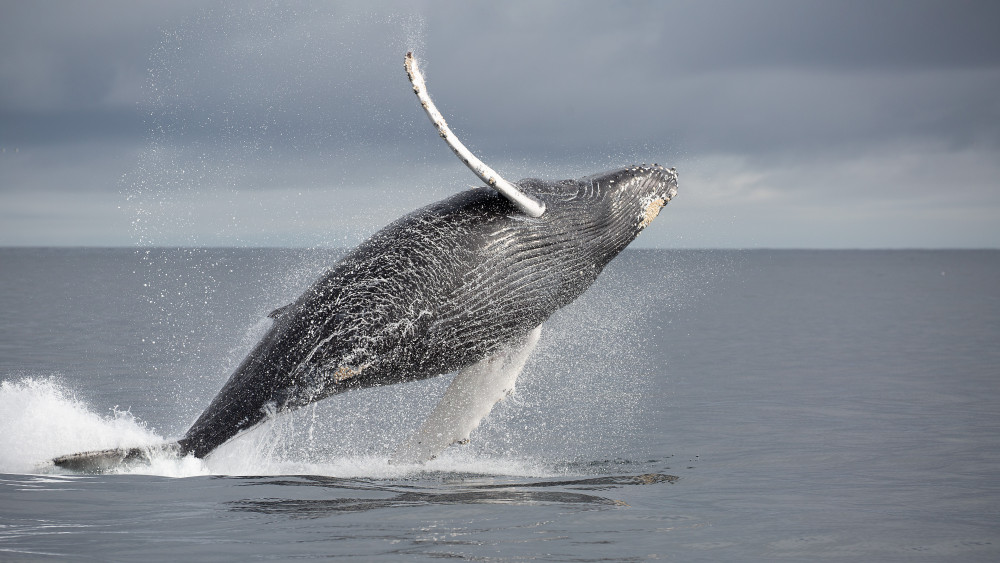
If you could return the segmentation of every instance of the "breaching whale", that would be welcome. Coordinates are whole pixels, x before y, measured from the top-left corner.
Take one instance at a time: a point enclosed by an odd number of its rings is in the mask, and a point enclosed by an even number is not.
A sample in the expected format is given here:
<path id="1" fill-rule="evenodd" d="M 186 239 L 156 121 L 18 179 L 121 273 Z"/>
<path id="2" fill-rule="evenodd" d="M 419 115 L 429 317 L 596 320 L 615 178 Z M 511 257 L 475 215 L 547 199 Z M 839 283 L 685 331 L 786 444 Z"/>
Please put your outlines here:
<path id="1" fill-rule="evenodd" d="M 202 458 L 233 437 L 273 416 L 345 391 L 418 380 L 449 373 L 459 372 L 421 429 L 398 447 L 391 457 L 395 462 L 421 462 L 431 459 L 452 443 L 462 442 L 512 386 L 540 336 L 541 325 L 551 315 L 583 294 L 605 268 L 657 215 L 677 193 L 677 171 L 657 165 L 635 165 L 578 179 L 552 181 L 529 178 L 510 185 L 459 144 L 430 100 L 415 60 L 408 52 L 405 66 L 421 103 L 447 143 L 489 186 L 462 192 L 408 214 L 385 227 L 340 260 L 294 302 L 272 311 L 273 324 L 182 438 L 155 448 L 127 448 L 68 455 L 53 460 L 54 465 L 73 470 L 100 471 L 133 461 L 146 460 L 157 450 Z"/>

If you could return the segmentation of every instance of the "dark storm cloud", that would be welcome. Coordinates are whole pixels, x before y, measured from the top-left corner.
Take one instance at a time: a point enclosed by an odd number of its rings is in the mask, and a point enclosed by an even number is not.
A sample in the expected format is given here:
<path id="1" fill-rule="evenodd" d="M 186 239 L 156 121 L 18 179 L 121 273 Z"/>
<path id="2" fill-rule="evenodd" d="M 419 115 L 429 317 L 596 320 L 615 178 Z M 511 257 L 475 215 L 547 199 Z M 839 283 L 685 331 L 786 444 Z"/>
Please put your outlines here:
<path id="1" fill-rule="evenodd" d="M 428 22 L 425 54 L 434 92 L 457 126 L 483 143 L 483 148 L 530 153 L 549 149 L 555 156 L 609 146 L 658 144 L 685 150 L 773 150 L 865 142 L 903 136 L 944 136 L 949 142 L 998 141 L 990 119 L 999 115 L 995 92 L 1000 85 L 1000 39 L 990 22 L 1000 21 L 1000 6 L 990 2 L 756 2 L 425 3 L 421 11 Z M 186 135 L 267 137 L 266 143 L 293 143 L 295 132 L 314 146 L 349 142 L 325 132 L 350 129 L 352 142 L 381 143 L 404 134 L 396 120 L 412 114 L 412 99 L 392 92 L 399 84 L 400 21 L 418 12 L 394 4 L 365 9 L 303 5 L 9 2 L 0 29 L 3 63 L 0 78 L 0 118 L 4 119 L 3 144 L 53 141 L 64 135 L 135 135 L 140 123 L 183 128 Z M 151 69 L 154 91 L 143 90 Z"/>
<path id="2" fill-rule="evenodd" d="M 177 24 L 196 10 L 200 3 L 188 1 L 162 2 L 116 0 L 96 2 L 67 2 L 48 0 L 26 2 L 14 0 L 0 3 L 0 76 L 0 103 L 5 111 L 50 109 L 60 111 L 135 102 L 124 98 L 113 99 L 117 88 L 138 88 L 148 66 L 149 54 L 161 40 L 160 31 Z"/>
<path id="3" fill-rule="evenodd" d="M 0 146 L 23 149 L 85 142 L 139 144 L 151 139 L 163 142 L 218 145 L 250 143 L 295 151 L 343 141 L 349 132 L 356 142 L 371 143 L 390 122 L 379 117 L 392 105 L 379 98 L 379 84 L 370 78 L 390 75 L 383 58 L 369 53 L 392 48 L 377 39 L 398 34 L 399 24 L 387 24 L 388 17 L 341 17 L 339 5 L 282 7 L 271 3 L 193 3 L 165 6 L 158 3 L 105 2 L 95 3 L 19 3 L 9 3 L 0 26 Z M 392 59 L 398 97 L 405 100 L 406 89 L 399 84 L 401 48 L 397 40 Z"/>
<path id="4" fill-rule="evenodd" d="M 27 145 L 66 144 L 77 142 L 84 142 L 97 139 L 126 142 L 142 139 L 146 133 L 146 125 L 140 117 L 135 108 L 119 108 L 97 107 L 89 108 L 36 110 L 28 111 L 7 110 L 0 113 L 0 121 L 3 125 L 3 131 L 0 135 L 0 145 L 23 147 Z"/>
<path id="5" fill-rule="evenodd" d="M 998 104 L 992 93 L 1000 86 L 1000 36 L 990 28 L 1000 10 L 988 3 L 958 5 L 926 2 L 797 2 L 597 3 L 578 10 L 536 10 L 526 5 L 490 5 L 473 3 L 437 10 L 428 22 L 428 39 L 437 95 L 475 137 L 509 136 L 507 146 L 537 146 L 555 141 L 564 146 L 595 142 L 586 129 L 603 131 L 604 137 L 637 144 L 659 143 L 688 150 L 771 151 L 869 143 L 910 136 L 943 136 L 949 143 L 984 138 L 996 144 Z"/>
<path id="6" fill-rule="evenodd" d="M 678 48 L 672 62 L 696 71 L 759 67 L 772 67 L 851 70 L 858 69 L 887 70 L 993 66 L 1000 62 L 1000 44 L 992 25 L 1000 15 L 1000 8 L 995 2 L 967 1 L 944 2 L 921 0 L 759 1 L 716 3 L 685 3 L 673 12 L 677 25 L 672 29 Z"/>

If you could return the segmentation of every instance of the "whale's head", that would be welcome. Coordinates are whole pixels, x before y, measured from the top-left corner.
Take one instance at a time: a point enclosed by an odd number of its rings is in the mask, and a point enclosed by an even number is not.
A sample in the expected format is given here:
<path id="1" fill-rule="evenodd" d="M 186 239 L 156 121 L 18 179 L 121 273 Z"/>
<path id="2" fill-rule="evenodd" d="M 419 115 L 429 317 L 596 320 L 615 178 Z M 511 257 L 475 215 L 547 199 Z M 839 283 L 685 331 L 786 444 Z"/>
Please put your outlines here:
<path id="1" fill-rule="evenodd" d="M 595 218 L 606 225 L 606 231 L 617 251 L 629 243 L 657 217 L 661 209 L 677 195 L 678 177 L 676 170 L 655 164 L 648 166 L 643 164 L 610 171 L 586 177 L 577 181 L 583 195 L 590 201 Z"/>
<path id="2" fill-rule="evenodd" d="M 615 256 L 639 235 L 658 215 L 661 209 L 677 195 L 678 177 L 676 170 L 655 164 L 648 166 L 644 164 L 626 167 L 577 179 L 550 181 L 528 178 L 517 183 L 519 187 L 546 203 L 546 213 L 538 219 L 539 223 L 573 234 L 560 235 L 559 239 L 590 247 L 605 262 Z"/>
<path id="3" fill-rule="evenodd" d="M 517 186 L 529 195 L 542 201 L 546 210 L 541 217 L 534 219 L 534 224 L 552 231 L 551 236 L 559 243 L 571 244 L 581 249 L 588 248 L 605 263 L 616 255 L 637 237 L 658 215 L 663 207 L 677 195 L 678 177 L 676 170 L 655 164 L 648 166 L 644 164 L 626 167 L 580 178 L 555 181 L 527 178 L 518 181 Z M 512 204 L 505 208 L 511 211 L 516 209 Z"/>
<path id="4" fill-rule="evenodd" d="M 677 173 L 675 168 L 666 168 L 657 164 L 649 166 L 643 164 L 602 173 L 584 179 L 597 189 L 598 194 L 613 215 L 621 215 L 626 224 L 636 230 L 636 234 L 650 224 L 658 215 L 661 209 L 677 195 Z"/>

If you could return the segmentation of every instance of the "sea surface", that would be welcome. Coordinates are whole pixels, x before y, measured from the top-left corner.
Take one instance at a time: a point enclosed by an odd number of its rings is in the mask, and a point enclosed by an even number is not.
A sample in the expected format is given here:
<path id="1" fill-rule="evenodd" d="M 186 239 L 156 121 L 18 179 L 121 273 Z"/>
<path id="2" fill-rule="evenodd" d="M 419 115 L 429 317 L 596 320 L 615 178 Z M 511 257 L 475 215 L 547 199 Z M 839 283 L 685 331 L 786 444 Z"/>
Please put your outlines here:
<path id="1" fill-rule="evenodd" d="M 389 465 L 388 454 L 430 412 L 450 377 L 337 395 L 243 435 L 204 460 L 161 460 L 116 474 L 77 476 L 45 464 L 53 456 L 89 449 L 155 443 L 182 435 L 270 323 L 266 313 L 291 301 L 342 253 L 335 250 L 247 249 L 6 249 L 0 249 L 0 561 L 89 561 L 426 560 L 449 558 L 488 561 L 1000 561 L 1000 251 L 630 250 L 614 261 L 585 296 L 550 319 L 512 397 L 502 402 L 465 444 L 422 466 Z"/>

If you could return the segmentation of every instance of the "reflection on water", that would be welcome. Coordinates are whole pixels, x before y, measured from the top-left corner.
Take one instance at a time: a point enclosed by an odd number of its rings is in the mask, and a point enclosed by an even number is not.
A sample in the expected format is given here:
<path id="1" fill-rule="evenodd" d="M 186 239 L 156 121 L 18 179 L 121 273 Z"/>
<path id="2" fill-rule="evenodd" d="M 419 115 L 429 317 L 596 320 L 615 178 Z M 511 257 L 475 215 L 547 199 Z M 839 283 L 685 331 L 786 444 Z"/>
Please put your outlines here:
<path id="1" fill-rule="evenodd" d="M 603 506 L 629 506 L 624 501 L 611 497 L 580 491 L 613 491 L 627 486 L 673 484 L 679 479 L 675 476 L 658 473 L 648 473 L 639 475 L 606 476 L 582 479 L 503 483 L 489 483 L 487 477 L 480 477 L 483 483 L 476 483 L 476 478 L 465 480 L 460 484 L 443 482 L 444 475 L 426 475 L 419 486 L 402 482 L 389 483 L 364 479 L 349 479 L 320 476 L 303 476 L 247 479 L 246 486 L 321 487 L 325 498 L 315 499 L 266 498 L 240 500 L 227 503 L 231 510 L 307 518 L 321 517 L 341 512 L 359 512 L 388 508 L 456 504 L 503 504 L 516 505 L 553 504 Z M 439 477 L 444 488 L 427 488 L 426 483 Z M 455 474 L 447 475 L 449 480 L 454 479 Z"/>

